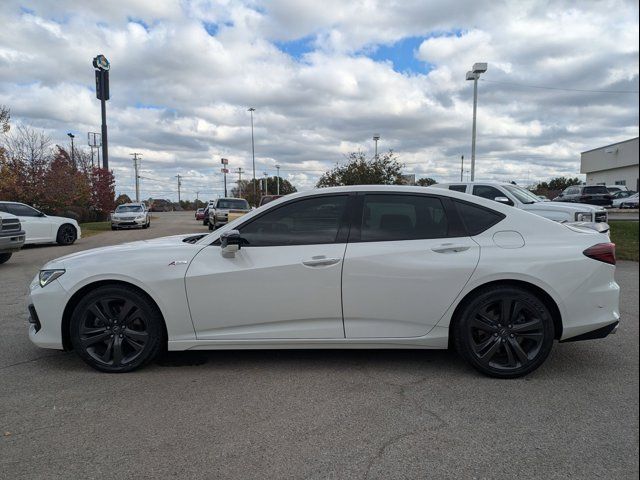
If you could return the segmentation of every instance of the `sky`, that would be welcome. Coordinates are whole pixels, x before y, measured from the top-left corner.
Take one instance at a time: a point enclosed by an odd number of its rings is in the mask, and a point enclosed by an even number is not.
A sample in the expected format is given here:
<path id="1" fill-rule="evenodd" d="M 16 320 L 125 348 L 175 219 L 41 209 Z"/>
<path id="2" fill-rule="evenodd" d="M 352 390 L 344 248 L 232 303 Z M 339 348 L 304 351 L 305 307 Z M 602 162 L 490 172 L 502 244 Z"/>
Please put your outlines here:
<path id="1" fill-rule="evenodd" d="M 471 153 L 473 82 L 465 81 L 465 74 L 475 62 L 488 62 L 488 69 L 479 82 L 476 179 L 531 183 L 561 175 L 579 176 L 580 152 L 638 136 L 638 5 L 636 1 L 528 1 L 286 0 L 133 0 L 108 2 L 3 0 L 0 4 L 0 103 L 11 107 L 12 121 L 44 129 L 57 144 L 68 145 L 67 131 L 76 134 L 76 144 L 86 148 L 87 131 L 100 132 L 100 106 L 95 93 L 92 57 L 102 53 L 111 61 L 111 99 L 107 102 L 110 166 L 116 175 L 117 193 L 134 194 L 132 152 L 142 153 L 142 197 L 177 198 L 177 174 L 182 175 L 182 198 L 210 198 L 223 192 L 220 158 L 228 158 L 232 172 L 241 166 L 251 176 L 251 125 L 248 107 L 254 107 L 256 175 L 280 173 L 301 190 L 312 188 L 322 172 L 344 162 L 347 153 L 360 150 L 373 156 L 373 134 L 380 134 L 379 151 L 393 149 L 406 172 L 443 182 L 460 180 L 460 157 L 464 155 L 468 170 Z"/>

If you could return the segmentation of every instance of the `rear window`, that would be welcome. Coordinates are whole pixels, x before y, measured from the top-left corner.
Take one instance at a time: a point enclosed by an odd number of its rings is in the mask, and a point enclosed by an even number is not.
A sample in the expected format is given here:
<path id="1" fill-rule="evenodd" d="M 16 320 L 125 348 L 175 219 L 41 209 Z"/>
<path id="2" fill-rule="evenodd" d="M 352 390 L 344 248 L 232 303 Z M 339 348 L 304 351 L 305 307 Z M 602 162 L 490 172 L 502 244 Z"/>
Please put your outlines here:
<path id="1" fill-rule="evenodd" d="M 465 202 L 454 200 L 454 203 L 469 235 L 474 236 L 479 234 L 495 225 L 505 218 L 503 214 L 483 207 Z"/>
<path id="2" fill-rule="evenodd" d="M 450 185 L 449 188 L 449 190 L 455 191 L 463 193 L 466 193 L 466 185 Z"/>
<path id="3" fill-rule="evenodd" d="M 586 186 L 588 187 L 584 187 L 583 193 L 586 194 L 609 194 L 609 190 L 604 186 Z"/>
<path id="4" fill-rule="evenodd" d="M 249 208 L 249 203 L 245 200 L 237 199 L 222 199 L 218 201 L 217 208 L 222 209 L 231 209 L 248 210 Z"/>

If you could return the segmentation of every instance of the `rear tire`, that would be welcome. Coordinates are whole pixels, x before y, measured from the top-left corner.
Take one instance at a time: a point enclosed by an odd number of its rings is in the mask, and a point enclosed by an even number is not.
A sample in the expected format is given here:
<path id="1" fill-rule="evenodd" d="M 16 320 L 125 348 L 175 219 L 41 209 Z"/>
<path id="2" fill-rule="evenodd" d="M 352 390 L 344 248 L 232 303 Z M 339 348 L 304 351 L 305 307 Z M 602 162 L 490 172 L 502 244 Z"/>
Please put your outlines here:
<path id="1" fill-rule="evenodd" d="M 498 378 L 515 378 L 524 376 L 534 371 L 546 360 L 552 348 L 555 335 L 553 318 L 545 303 L 532 293 L 522 288 L 509 286 L 495 286 L 479 291 L 475 297 L 468 301 L 456 319 L 452 329 L 456 349 L 465 360 L 483 374 Z"/>
<path id="2" fill-rule="evenodd" d="M 77 237 L 77 232 L 74 226 L 69 224 L 65 224 L 60 226 L 57 233 L 56 242 L 60 245 L 66 246 L 71 245 L 76 241 Z"/>
<path id="3" fill-rule="evenodd" d="M 11 258 L 12 254 L 13 253 L 0 253 L 0 264 L 4 264 L 5 263 Z"/>
<path id="4" fill-rule="evenodd" d="M 159 354 L 165 344 L 163 321 L 160 313 L 157 308 L 149 299 L 132 289 L 120 285 L 99 287 L 83 297 L 74 310 L 70 321 L 70 336 L 75 351 L 89 366 L 101 371 L 115 373 L 123 373 L 139 368 L 155 359 Z"/>

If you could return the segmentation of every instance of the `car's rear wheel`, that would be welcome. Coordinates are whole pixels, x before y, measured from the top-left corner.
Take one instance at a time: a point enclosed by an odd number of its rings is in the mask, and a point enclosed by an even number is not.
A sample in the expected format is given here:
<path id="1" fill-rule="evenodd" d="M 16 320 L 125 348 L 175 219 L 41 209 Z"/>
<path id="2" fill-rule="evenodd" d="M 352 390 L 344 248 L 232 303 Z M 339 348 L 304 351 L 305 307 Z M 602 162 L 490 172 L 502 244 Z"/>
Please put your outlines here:
<path id="1" fill-rule="evenodd" d="M 5 263 L 11 258 L 12 254 L 13 253 L 0 253 L 0 264 L 4 264 Z"/>
<path id="2" fill-rule="evenodd" d="M 517 287 L 506 286 L 496 286 L 480 291 L 471 301 L 467 302 L 455 321 L 453 332 L 456 349 L 476 369 L 489 376 L 501 378 L 514 378 L 526 375 L 538 368 L 549 355 L 554 341 L 554 325 L 551 313 L 543 301 L 531 292 Z"/>
<path id="3" fill-rule="evenodd" d="M 140 367 L 156 358 L 164 344 L 164 335 L 163 322 L 157 307 L 144 296 L 123 286 L 104 286 L 94 290 L 84 297 L 75 308 L 71 318 L 70 331 L 73 348 L 85 362 L 94 368 L 102 371 L 118 373 L 127 372 Z"/>
<path id="4" fill-rule="evenodd" d="M 70 245 L 74 243 L 77 239 L 77 235 L 76 228 L 72 225 L 66 224 L 59 227 L 56 239 L 56 242 L 60 245 Z"/>

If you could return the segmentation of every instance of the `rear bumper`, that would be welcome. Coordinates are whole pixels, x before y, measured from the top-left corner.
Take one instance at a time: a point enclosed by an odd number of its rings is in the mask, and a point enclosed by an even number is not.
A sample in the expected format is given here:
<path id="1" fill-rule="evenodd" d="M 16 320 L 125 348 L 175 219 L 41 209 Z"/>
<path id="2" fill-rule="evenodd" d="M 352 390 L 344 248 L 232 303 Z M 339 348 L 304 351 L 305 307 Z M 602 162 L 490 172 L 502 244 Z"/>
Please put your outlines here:
<path id="1" fill-rule="evenodd" d="M 619 321 L 615 321 L 609 325 L 604 326 L 577 336 L 565 339 L 560 341 L 562 343 L 579 341 L 605 338 L 609 335 L 617 333 L 619 326 Z"/>

